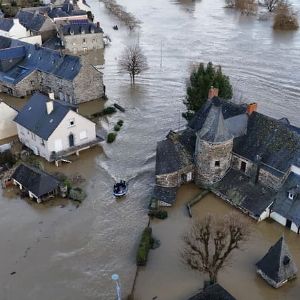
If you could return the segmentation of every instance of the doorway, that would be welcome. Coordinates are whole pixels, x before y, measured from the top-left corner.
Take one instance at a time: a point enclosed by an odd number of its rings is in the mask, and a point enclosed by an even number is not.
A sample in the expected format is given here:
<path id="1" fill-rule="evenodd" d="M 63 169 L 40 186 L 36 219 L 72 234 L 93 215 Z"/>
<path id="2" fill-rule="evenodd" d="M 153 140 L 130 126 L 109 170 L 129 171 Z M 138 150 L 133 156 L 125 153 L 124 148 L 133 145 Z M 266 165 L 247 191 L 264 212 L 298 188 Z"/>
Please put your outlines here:
<path id="1" fill-rule="evenodd" d="M 246 164 L 247 166 L 246 162 L 242 161 L 241 163 L 240 170 L 245 173 L 246 171 Z"/>
<path id="2" fill-rule="evenodd" d="M 74 135 L 71 133 L 69 136 L 69 147 L 73 147 L 74 145 Z"/>
<path id="3" fill-rule="evenodd" d="M 286 226 L 287 228 L 291 229 L 292 221 L 288 219 L 286 221 Z"/>

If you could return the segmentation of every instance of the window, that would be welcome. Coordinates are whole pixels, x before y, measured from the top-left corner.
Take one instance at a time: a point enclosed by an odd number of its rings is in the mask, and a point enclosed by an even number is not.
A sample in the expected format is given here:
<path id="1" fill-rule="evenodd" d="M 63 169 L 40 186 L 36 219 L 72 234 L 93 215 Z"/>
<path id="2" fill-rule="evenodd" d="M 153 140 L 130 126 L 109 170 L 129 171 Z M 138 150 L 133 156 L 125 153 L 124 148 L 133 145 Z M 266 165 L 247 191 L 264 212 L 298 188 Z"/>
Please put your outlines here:
<path id="1" fill-rule="evenodd" d="M 247 163 L 245 161 L 241 161 L 240 171 L 241 170 L 243 172 L 247 171 L 246 170 Z"/>
<path id="2" fill-rule="evenodd" d="M 75 126 L 75 119 L 73 118 L 69 120 L 69 127 Z"/>
<path id="3" fill-rule="evenodd" d="M 45 146 L 45 142 L 42 138 L 41 140 L 41 145 L 44 146 Z"/>
<path id="4" fill-rule="evenodd" d="M 215 161 L 215 167 L 220 167 L 220 161 Z"/>
<path id="5" fill-rule="evenodd" d="M 85 46 L 83 49 L 84 52 L 87 52 L 87 48 Z"/>
<path id="6" fill-rule="evenodd" d="M 86 39 L 84 37 L 83 42 L 85 45 L 86 43 Z"/>
<path id="7" fill-rule="evenodd" d="M 87 132 L 86 131 L 82 131 L 81 133 L 80 131 L 80 140 L 86 139 L 87 137 Z"/>
<path id="8" fill-rule="evenodd" d="M 288 195 L 289 199 L 293 200 L 294 198 L 294 194 L 290 192 L 289 193 Z"/>

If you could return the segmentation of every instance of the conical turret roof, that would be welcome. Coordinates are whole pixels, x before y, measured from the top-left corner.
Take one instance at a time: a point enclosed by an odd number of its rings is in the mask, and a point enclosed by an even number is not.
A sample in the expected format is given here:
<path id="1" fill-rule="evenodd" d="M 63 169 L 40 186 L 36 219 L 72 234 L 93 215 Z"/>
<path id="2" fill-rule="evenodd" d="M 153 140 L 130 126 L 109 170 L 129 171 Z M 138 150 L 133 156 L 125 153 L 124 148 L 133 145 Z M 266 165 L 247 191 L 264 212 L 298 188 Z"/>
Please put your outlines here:
<path id="1" fill-rule="evenodd" d="M 265 256 L 256 264 L 257 268 L 266 276 L 277 284 L 278 284 L 296 276 L 297 268 L 290 253 L 283 237 L 281 237 L 269 250 Z"/>
<path id="2" fill-rule="evenodd" d="M 197 133 L 198 137 L 203 140 L 213 143 L 219 143 L 227 141 L 233 138 L 233 137 L 229 130 L 225 124 L 223 115 L 222 110 L 222 106 L 217 103 L 212 105 L 209 111 L 205 121 L 202 127 Z"/>

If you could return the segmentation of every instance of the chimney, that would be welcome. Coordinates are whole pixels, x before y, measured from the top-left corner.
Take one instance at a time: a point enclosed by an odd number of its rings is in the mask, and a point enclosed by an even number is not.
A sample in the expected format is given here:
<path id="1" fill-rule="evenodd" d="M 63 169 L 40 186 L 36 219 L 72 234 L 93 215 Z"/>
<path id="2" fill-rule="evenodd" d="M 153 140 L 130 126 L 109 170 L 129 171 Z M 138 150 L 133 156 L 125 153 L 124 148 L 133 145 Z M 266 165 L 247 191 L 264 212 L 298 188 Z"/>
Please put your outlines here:
<path id="1" fill-rule="evenodd" d="M 14 24 L 20 24 L 19 21 L 19 19 L 18 18 L 14 18 L 13 21 Z"/>
<path id="2" fill-rule="evenodd" d="M 257 111 L 257 103 L 253 102 L 253 103 L 248 104 L 247 109 L 247 114 L 250 115 L 255 111 Z"/>
<path id="3" fill-rule="evenodd" d="M 212 85 L 211 88 L 209 90 L 208 96 L 208 100 L 212 99 L 214 97 L 218 97 L 219 88 L 218 90 L 218 88 L 214 88 Z"/>
<path id="4" fill-rule="evenodd" d="M 55 93 L 51 92 L 47 94 L 49 95 L 48 96 L 50 100 L 55 100 L 54 94 Z"/>
<path id="5" fill-rule="evenodd" d="M 50 113 L 51 115 L 52 110 L 53 112 L 53 107 L 54 105 L 53 100 L 48 99 L 50 100 L 46 102 L 46 107 L 48 116 Z"/>

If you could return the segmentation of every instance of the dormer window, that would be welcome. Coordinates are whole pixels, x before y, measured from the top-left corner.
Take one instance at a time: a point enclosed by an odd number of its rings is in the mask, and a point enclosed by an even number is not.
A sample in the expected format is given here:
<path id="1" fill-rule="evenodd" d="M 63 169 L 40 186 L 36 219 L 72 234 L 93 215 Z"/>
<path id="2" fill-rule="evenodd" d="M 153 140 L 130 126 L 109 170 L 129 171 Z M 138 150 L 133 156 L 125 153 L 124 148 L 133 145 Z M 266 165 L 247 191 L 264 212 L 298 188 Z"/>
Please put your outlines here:
<path id="1" fill-rule="evenodd" d="M 294 193 L 290 192 L 288 194 L 288 198 L 292 200 L 294 199 L 295 195 Z"/>

